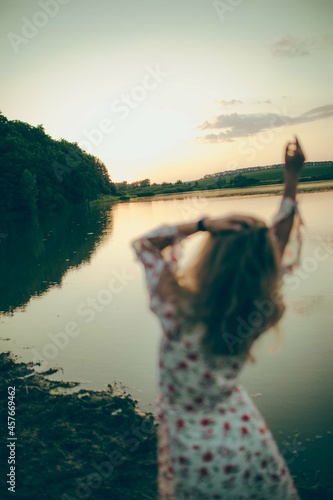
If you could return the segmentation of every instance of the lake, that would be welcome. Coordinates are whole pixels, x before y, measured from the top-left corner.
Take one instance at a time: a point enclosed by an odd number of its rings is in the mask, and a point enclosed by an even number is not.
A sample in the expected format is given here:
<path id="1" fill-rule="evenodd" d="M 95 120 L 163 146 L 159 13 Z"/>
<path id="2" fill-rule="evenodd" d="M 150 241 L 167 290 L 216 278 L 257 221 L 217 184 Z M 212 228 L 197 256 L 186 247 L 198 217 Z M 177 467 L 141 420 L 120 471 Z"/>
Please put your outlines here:
<path id="1" fill-rule="evenodd" d="M 56 367 L 61 370 L 52 378 L 79 381 L 87 389 L 102 389 L 116 381 L 139 400 L 141 409 L 154 411 L 157 381 L 157 355 L 159 340 L 159 323 L 148 308 L 142 266 L 136 261 L 130 241 L 162 223 L 175 223 L 198 218 L 203 215 L 217 216 L 238 212 L 252 213 L 268 221 L 277 211 L 281 198 L 277 196 L 206 197 L 201 193 L 180 199 L 148 200 L 87 209 L 72 210 L 42 219 L 31 219 L 14 223 L 2 221 L 0 228 L 0 266 L 1 272 L 0 295 L 0 346 L 2 352 L 11 351 L 23 361 L 40 361 L 40 372 Z M 332 218 L 333 192 L 299 194 L 300 210 L 305 223 L 302 267 L 285 280 L 284 288 L 287 311 L 281 323 L 280 333 L 270 332 L 259 343 L 255 351 L 257 362 L 246 367 L 242 374 L 242 384 L 248 389 L 271 429 L 299 485 L 331 482 L 331 470 L 333 442 L 333 362 L 332 322 L 333 314 L 333 227 Z M 183 250 L 182 264 L 191 258 L 204 236 L 197 234 L 186 240 Z"/>

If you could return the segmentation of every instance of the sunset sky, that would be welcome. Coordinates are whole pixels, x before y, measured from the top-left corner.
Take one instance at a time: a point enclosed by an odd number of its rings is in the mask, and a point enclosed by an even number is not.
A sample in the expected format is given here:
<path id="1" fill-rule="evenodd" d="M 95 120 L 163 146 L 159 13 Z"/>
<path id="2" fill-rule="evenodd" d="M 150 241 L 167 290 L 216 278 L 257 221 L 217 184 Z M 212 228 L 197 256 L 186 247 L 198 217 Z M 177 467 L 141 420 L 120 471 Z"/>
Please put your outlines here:
<path id="1" fill-rule="evenodd" d="M 149 177 L 152 182 L 192 180 L 213 172 L 282 162 L 283 145 L 297 133 L 309 160 L 333 160 L 332 140 L 333 126 L 333 0 L 325 0 L 100 0 L 0 0 L 1 74 L 0 84 L 1 110 L 7 118 L 24 121 L 34 125 L 43 124 L 48 135 L 79 143 L 81 147 L 104 161 L 114 181 L 133 181 Z"/>

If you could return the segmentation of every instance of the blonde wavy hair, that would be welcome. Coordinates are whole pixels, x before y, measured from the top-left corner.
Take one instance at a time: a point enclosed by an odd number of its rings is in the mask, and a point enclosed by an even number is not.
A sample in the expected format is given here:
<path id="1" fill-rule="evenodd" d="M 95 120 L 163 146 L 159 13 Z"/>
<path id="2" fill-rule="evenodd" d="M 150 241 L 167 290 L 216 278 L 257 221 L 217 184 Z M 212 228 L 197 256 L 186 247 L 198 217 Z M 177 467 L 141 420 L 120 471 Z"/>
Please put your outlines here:
<path id="1" fill-rule="evenodd" d="M 204 346 L 211 354 L 222 355 L 238 355 L 251 356 L 250 349 L 255 340 L 270 327 L 276 325 L 284 313 L 285 307 L 282 298 L 278 251 L 266 224 L 257 218 L 253 218 L 254 226 L 244 227 L 241 231 L 227 230 L 214 234 L 209 233 L 203 247 L 193 263 L 184 271 L 178 274 L 177 279 L 180 292 L 185 301 L 179 299 L 179 307 L 183 316 L 190 325 L 201 323 L 206 327 L 203 342 Z M 184 302 L 190 305 L 191 314 L 186 317 Z"/>

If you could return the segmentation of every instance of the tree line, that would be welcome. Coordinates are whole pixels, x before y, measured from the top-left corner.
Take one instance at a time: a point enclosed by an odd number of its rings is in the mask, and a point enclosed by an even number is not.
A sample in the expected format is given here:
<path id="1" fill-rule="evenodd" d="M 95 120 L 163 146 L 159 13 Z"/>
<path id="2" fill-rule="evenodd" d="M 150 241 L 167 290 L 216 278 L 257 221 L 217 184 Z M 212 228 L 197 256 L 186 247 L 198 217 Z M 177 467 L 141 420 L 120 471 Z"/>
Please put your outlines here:
<path id="1" fill-rule="evenodd" d="M 144 179 L 130 183 L 126 181 L 115 183 L 120 200 L 126 200 L 135 197 L 140 197 L 153 196 L 159 194 L 168 194 L 210 189 L 218 189 L 232 187 L 245 187 L 254 186 L 260 184 L 260 180 L 252 177 L 248 177 L 241 174 L 233 177 L 227 181 L 225 178 L 214 179 L 214 181 L 209 183 L 199 180 L 184 182 L 182 180 L 178 180 L 174 183 L 170 182 L 155 183 L 151 183 L 150 179 Z"/>
<path id="2" fill-rule="evenodd" d="M 141 197 L 152 196 L 160 194 L 166 194 L 205 190 L 236 188 L 243 188 L 262 185 L 282 184 L 284 177 L 284 170 L 282 165 L 272 165 L 272 168 L 266 167 L 255 172 L 256 176 L 253 176 L 253 168 L 243 169 L 243 173 L 236 173 L 240 170 L 236 170 L 234 175 L 232 171 L 227 175 L 218 177 L 211 175 L 205 176 L 200 179 L 188 182 L 180 180 L 173 182 L 151 183 L 151 179 L 147 178 L 130 183 L 125 181 L 115 183 L 120 200 L 128 200 L 134 197 Z M 300 182 L 323 181 L 333 179 L 333 161 L 323 161 L 321 162 L 307 162 L 300 176 Z"/>
<path id="3" fill-rule="evenodd" d="M 10 121 L 0 111 L 0 213 L 55 211 L 73 205 L 96 199 L 102 195 L 117 195 L 117 190 L 115 185 L 111 180 L 105 165 L 100 159 L 81 150 L 77 143 L 72 143 L 63 139 L 55 140 L 46 134 L 42 124 L 35 127 L 17 120 Z"/>

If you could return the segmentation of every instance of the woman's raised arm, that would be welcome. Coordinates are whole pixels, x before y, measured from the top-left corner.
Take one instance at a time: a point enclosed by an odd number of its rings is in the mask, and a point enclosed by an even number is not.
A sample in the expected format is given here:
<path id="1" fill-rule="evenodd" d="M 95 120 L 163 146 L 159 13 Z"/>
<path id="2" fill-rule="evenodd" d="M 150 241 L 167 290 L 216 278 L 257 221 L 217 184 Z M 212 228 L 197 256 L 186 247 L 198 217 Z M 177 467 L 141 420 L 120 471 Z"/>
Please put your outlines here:
<path id="1" fill-rule="evenodd" d="M 288 241 L 293 224 L 295 209 L 296 211 L 296 198 L 299 175 L 303 167 L 305 159 L 305 156 L 300 145 L 297 137 L 295 137 L 295 141 L 287 144 L 285 152 L 285 183 L 283 196 L 283 200 L 287 198 L 294 207 L 286 217 L 278 218 L 277 221 L 273 226 L 273 228 L 277 243 L 281 260 Z"/>

